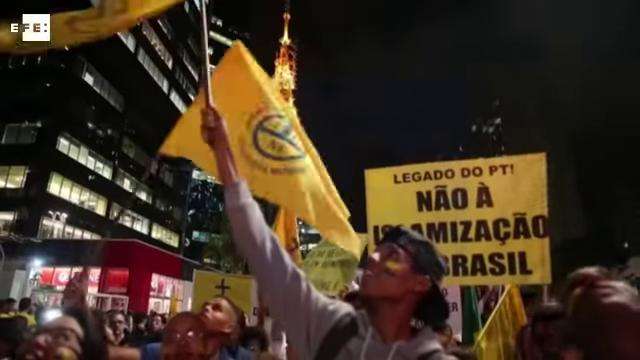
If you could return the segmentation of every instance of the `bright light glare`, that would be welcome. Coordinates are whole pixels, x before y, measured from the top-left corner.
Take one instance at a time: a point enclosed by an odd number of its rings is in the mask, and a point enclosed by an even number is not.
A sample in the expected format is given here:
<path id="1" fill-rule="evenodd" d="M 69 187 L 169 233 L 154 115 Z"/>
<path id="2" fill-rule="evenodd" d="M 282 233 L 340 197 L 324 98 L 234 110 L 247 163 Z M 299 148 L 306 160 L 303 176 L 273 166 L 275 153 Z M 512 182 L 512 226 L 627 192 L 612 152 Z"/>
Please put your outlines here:
<path id="1" fill-rule="evenodd" d="M 61 309 L 56 308 L 52 308 L 52 309 L 45 310 L 42 315 L 43 322 L 45 323 L 53 320 L 62 316 L 63 315 Z"/>
<path id="2" fill-rule="evenodd" d="M 43 264 L 43 260 L 39 258 L 34 258 L 33 260 L 32 258 L 31 265 L 34 267 L 41 267 Z"/>

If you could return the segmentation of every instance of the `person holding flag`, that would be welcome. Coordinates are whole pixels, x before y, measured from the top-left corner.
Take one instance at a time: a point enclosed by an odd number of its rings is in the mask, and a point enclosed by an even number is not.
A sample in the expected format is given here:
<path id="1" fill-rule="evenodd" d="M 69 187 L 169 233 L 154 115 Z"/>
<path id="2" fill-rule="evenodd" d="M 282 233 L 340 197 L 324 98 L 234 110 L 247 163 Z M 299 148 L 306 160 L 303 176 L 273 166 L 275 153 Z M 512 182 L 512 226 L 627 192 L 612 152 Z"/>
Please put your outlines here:
<path id="1" fill-rule="evenodd" d="M 430 326 L 448 319 L 448 306 L 438 286 L 445 273 L 444 262 L 432 243 L 413 231 L 403 228 L 396 228 L 386 234 L 381 244 L 370 258 L 364 272 L 361 291 L 365 304 L 365 310 L 358 312 L 347 304 L 324 296 L 313 287 L 281 247 L 264 218 L 247 185 L 238 172 L 230 146 L 226 124 L 212 104 L 208 103 L 202 112 L 201 135 L 213 152 L 216 160 L 218 173 L 225 186 L 225 203 L 237 247 L 247 259 L 272 315 L 283 324 L 291 344 L 302 358 L 325 359 L 448 359 Z"/>

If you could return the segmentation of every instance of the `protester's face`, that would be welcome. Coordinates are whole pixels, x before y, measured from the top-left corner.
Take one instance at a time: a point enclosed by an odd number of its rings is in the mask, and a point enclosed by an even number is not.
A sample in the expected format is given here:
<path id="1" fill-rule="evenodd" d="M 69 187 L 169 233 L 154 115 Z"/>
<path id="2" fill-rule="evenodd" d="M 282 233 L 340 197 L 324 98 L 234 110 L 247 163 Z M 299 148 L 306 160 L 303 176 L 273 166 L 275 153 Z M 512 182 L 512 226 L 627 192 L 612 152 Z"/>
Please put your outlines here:
<path id="1" fill-rule="evenodd" d="M 32 341 L 26 344 L 26 349 L 21 358 L 29 360 L 52 359 L 59 359 L 70 360 L 82 358 L 82 351 L 81 344 L 84 338 L 84 332 L 79 324 L 74 318 L 67 316 L 63 316 L 44 324 L 34 337 Z"/>
<path id="2" fill-rule="evenodd" d="M 624 359 L 637 359 L 637 355 L 640 354 L 640 343 L 637 338 L 640 333 L 640 303 L 635 290 L 622 282 L 605 280 L 596 283 L 585 289 L 577 289 L 572 298 L 570 309 L 571 324 L 578 333 L 579 344 L 585 351 L 588 357 L 599 358 Z"/>
<path id="3" fill-rule="evenodd" d="M 152 318 L 151 327 L 151 331 L 154 332 L 158 332 L 162 330 L 163 328 L 162 316 L 155 316 Z"/>
<path id="4" fill-rule="evenodd" d="M 207 333 L 206 347 L 208 353 L 216 353 L 222 346 L 231 342 L 231 338 L 237 329 L 237 319 L 235 311 L 229 302 L 221 298 L 217 298 L 205 303 L 202 308 L 200 314 L 206 325 Z"/>
<path id="5" fill-rule="evenodd" d="M 200 314 L 205 320 L 208 330 L 216 332 L 232 333 L 237 323 L 236 315 L 230 303 L 224 299 L 220 298 L 217 298 L 205 303 L 202 308 Z"/>
<path id="6" fill-rule="evenodd" d="M 195 315 L 187 313 L 176 315 L 167 325 L 163 339 L 162 352 L 162 360 L 178 360 L 189 359 L 197 360 L 206 358 L 205 342 L 206 328 L 203 320 Z"/>
<path id="7" fill-rule="evenodd" d="M 379 246 L 374 254 L 373 253 L 370 257 L 362 277 L 362 283 L 360 291 L 362 296 L 366 298 L 401 298 L 412 292 L 417 290 L 426 291 L 424 282 L 426 278 L 416 273 L 412 269 L 412 261 L 410 255 L 402 248 L 393 244 L 386 243 Z"/>
<path id="8" fill-rule="evenodd" d="M 114 334 L 114 335 L 119 336 L 123 334 L 126 328 L 126 323 L 125 318 L 122 314 L 118 313 L 113 315 L 112 315 L 109 320 L 109 326 Z"/>

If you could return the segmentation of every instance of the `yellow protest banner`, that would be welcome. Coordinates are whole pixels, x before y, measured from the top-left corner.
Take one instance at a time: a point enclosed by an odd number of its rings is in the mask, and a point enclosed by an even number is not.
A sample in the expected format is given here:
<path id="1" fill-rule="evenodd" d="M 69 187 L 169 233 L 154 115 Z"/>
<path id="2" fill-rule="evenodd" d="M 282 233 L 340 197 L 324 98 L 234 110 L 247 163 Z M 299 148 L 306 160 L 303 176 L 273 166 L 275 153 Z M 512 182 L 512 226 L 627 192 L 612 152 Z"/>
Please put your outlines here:
<path id="1" fill-rule="evenodd" d="M 273 231 L 276 235 L 282 248 L 289 254 L 291 258 L 296 264 L 300 264 L 302 260 L 300 249 L 300 243 L 298 234 L 297 217 L 289 211 L 281 207 L 280 206 L 273 227 Z"/>
<path id="2" fill-rule="evenodd" d="M 230 299 L 248 315 L 253 314 L 254 307 L 256 307 L 255 301 L 256 297 L 254 294 L 255 290 L 254 279 L 249 276 L 214 272 L 210 271 L 194 270 L 193 283 L 192 306 L 193 311 L 199 311 L 203 304 L 207 301 L 217 296 L 224 296 Z"/>
<path id="3" fill-rule="evenodd" d="M 238 41 L 227 51 L 212 75 L 214 101 L 222 116 L 226 119 L 229 131 L 230 145 L 240 173 L 247 181 L 254 194 L 286 209 L 317 229 L 321 234 L 352 254 L 355 258 L 359 258 L 361 249 L 358 238 L 348 221 L 346 208 L 335 190 L 321 160 L 307 136 L 294 110 L 283 100 L 272 79 L 266 74 L 243 44 Z M 165 141 L 160 150 L 163 154 L 188 158 L 210 174 L 217 174 L 215 159 L 209 147 L 200 140 L 200 112 L 205 102 L 201 93 L 178 122 Z"/>
<path id="4" fill-rule="evenodd" d="M 516 339 L 519 330 L 526 324 L 527 320 L 525 311 L 521 296 L 518 287 L 509 285 L 496 306 L 495 310 L 487 321 L 485 326 L 480 333 L 474 345 L 474 350 L 479 360 L 508 360 L 517 358 Z"/>
<path id="5" fill-rule="evenodd" d="M 21 53 L 30 53 L 75 46 L 85 43 L 98 41 L 109 37 L 118 32 L 127 30 L 146 18 L 153 17 L 162 13 L 172 6 L 185 1 L 183 0 L 101 0 L 96 6 L 81 10 L 64 12 L 52 14 L 50 18 L 50 42 L 21 42 L 21 34 L 17 32 L 11 32 L 11 26 L 5 23 L 0 25 L 0 52 Z"/>
<path id="6" fill-rule="evenodd" d="M 378 243 L 386 230 L 395 225 L 403 225 L 418 231 L 434 242 L 447 259 L 448 273 L 444 280 L 447 285 L 538 284 L 550 283 L 551 278 L 547 197 L 547 175 L 545 154 L 530 154 L 516 156 L 419 164 L 365 170 L 368 230 L 373 242 Z"/>
<path id="7" fill-rule="evenodd" d="M 308 279 L 314 286 L 318 290 L 324 294 L 330 296 L 336 296 L 342 293 L 350 281 L 354 279 L 355 274 L 359 261 L 350 253 L 328 241 L 322 240 L 308 253 L 303 262 L 302 269 L 305 273 Z"/>

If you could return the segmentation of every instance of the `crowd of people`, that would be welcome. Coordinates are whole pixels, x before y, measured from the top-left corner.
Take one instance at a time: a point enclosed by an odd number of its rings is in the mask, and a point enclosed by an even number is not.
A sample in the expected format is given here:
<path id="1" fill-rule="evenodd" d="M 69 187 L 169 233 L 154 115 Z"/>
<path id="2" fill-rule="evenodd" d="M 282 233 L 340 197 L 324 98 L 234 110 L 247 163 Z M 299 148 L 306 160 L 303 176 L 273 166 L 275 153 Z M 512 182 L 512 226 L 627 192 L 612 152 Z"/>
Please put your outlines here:
<path id="1" fill-rule="evenodd" d="M 103 311 L 88 308 L 82 301 L 69 301 L 61 308 L 48 309 L 32 306 L 29 298 L 22 299 L 20 309 L 14 309 L 14 299 L 4 299 L 0 316 L 0 359 L 141 359 L 145 360 L 166 359 L 237 359 L 241 360 L 274 358 L 269 355 L 269 339 L 262 328 L 246 326 L 246 315 L 227 297 L 215 297 L 205 303 L 198 313 L 186 312 L 179 313 L 169 319 L 165 315 L 152 312 L 148 315 L 140 313 L 129 313 L 118 310 Z"/>
<path id="2" fill-rule="evenodd" d="M 638 359 L 640 355 L 640 303 L 637 289 L 622 281 L 615 279 L 611 273 L 602 267 L 593 266 L 578 269 L 567 277 L 564 291 L 557 300 L 546 302 L 532 307 L 528 315 L 528 323 L 519 333 L 517 339 L 518 357 L 523 360 L 554 359 L 574 360 L 583 359 Z"/>
<path id="3" fill-rule="evenodd" d="M 445 272 L 444 260 L 433 244 L 412 230 L 397 226 L 386 233 L 365 265 L 358 293 L 349 293 L 345 299 L 330 299 L 316 290 L 279 244 L 245 182 L 238 173 L 229 145 L 225 124 L 213 108 L 203 111 L 202 136 L 215 154 L 220 177 L 225 185 L 225 204 L 236 245 L 247 260 L 261 292 L 261 298 L 273 319 L 277 320 L 286 336 L 288 348 L 287 357 L 295 359 L 418 359 L 423 360 L 474 359 L 473 352 L 458 345 L 446 323 L 449 316 L 449 306 L 440 288 Z M 270 353 L 270 338 L 259 328 L 247 328 L 245 316 L 229 298 L 215 297 L 193 312 L 182 312 L 168 319 L 159 314 L 141 315 L 112 311 L 105 313 L 89 309 L 86 304 L 87 273 L 83 272 L 70 281 L 65 290 L 60 313 L 37 323 L 29 299 L 22 299 L 17 310 L 15 299 L 3 302 L 0 336 L 0 357 L 24 359 L 260 359 L 283 358 Z M 541 304 L 531 312 L 528 325 L 523 328 L 517 338 L 518 357 L 524 360 L 553 359 L 637 359 L 640 353 L 640 303 L 636 289 L 612 278 L 603 268 L 584 268 L 568 276 L 566 289 L 558 302 Z"/>
<path id="4" fill-rule="evenodd" d="M 35 306 L 28 297 L 19 301 L 9 298 L 0 302 L 0 359 L 214 359 L 282 359 L 272 347 L 272 337 L 260 326 L 247 327 L 245 314 L 228 298 L 216 297 L 205 303 L 199 312 L 183 312 L 171 317 L 153 312 L 146 314 L 113 310 L 105 312 L 88 308 L 80 303 L 72 301 L 58 311 Z M 633 359 L 637 359 L 640 354 L 640 304 L 637 290 L 621 281 L 615 280 L 606 269 L 598 267 L 588 267 L 577 270 L 567 278 L 565 289 L 557 300 L 527 304 L 528 324 L 521 329 L 515 341 L 519 360 Z M 463 347 L 446 321 L 435 321 L 428 326 L 434 334 L 443 359 L 476 359 L 471 349 Z M 367 300 L 363 292 L 348 292 L 341 301 L 359 311 L 366 312 Z M 386 354 L 383 358 L 418 359 L 414 354 Z M 361 352 L 349 358 L 380 358 L 375 354 L 360 356 Z M 329 350 L 340 346 L 340 341 L 330 340 Z M 296 355 L 295 348 L 287 353 L 292 359 L 305 358 Z M 355 336 L 342 329 L 340 336 Z M 414 324 L 416 332 L 420 330 L 420 324 Z"/>

